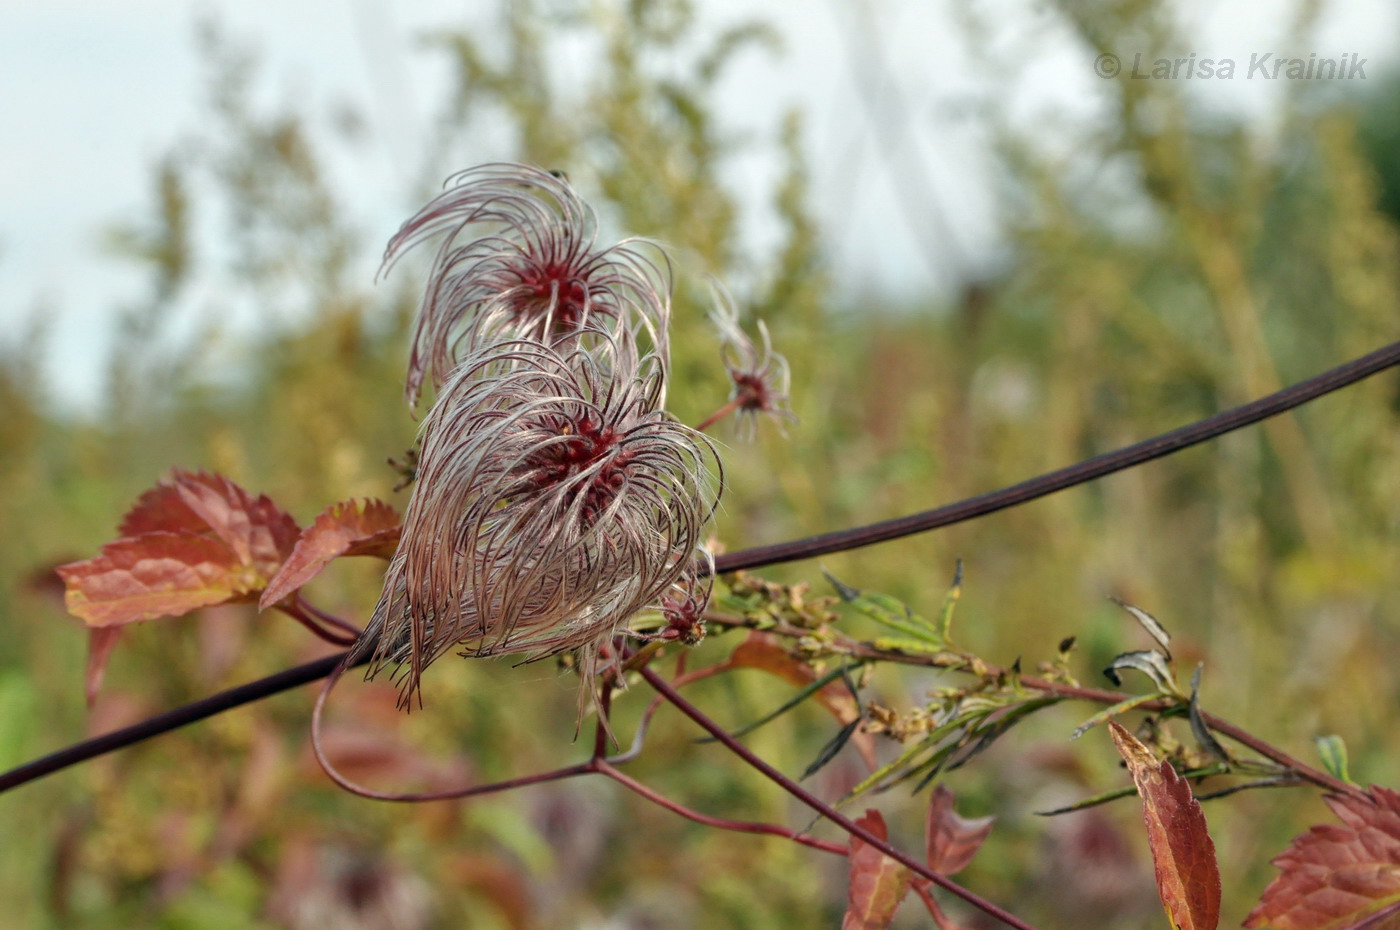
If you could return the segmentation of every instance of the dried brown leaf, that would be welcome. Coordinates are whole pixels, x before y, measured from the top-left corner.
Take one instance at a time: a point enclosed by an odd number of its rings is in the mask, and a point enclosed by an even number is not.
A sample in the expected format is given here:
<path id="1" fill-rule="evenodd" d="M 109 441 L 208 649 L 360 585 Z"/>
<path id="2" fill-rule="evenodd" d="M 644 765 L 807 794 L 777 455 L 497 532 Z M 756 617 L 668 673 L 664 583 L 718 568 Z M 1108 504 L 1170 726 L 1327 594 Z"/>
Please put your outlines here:
<path id="1" fill-rule="evenodd" d="M 312 525 L 302 532 L 293 549 L 262 595 L 259 607 L 266 608 L 284 599 L 313 579 L 333 560 L 342 556 L 366 555 L 389 559 L 397 547 L 401 530 L 401 518 L 391 505 L 378 500 L 346 500 L 334 504 L 316 518 Z"/>
<path id="2" fill-rule="evenodd" d="M 952 876 L 967 866 L 990 834 L 996 820 L 994 816 L 975 818 L 964 818 L 954 810 L 954 792 L 940 783 L 931 794 L 926 821 L 926 853 L 928 866 L 941 875 Z"/>
<path id="3" fill-rule="evenodd" d="M 810 685 L 821 676 L 810 664 L 791 654 L 780 639 L 768 633 L 753 631 L 731 654 L 723 666 L 731 668 L 751 668 L 766 671 L 800 688 Z M 817 691 L 815 696 L 821 705 L 845 726 L 861 717 L 859 704 L 846 686 L 836 679 Z M 874 742 L 871 734 L 860 731 L 853 734 L 851 741 L 857 748 L 869 768 L 875 768 Z"/>
<path id="4" fill-rule="evenodd" d="M 1353 927 L 1374 930 L 1397 930 L 1400 926 L 1400 793 L 1384 787 L 1373 787 L 1363 795 L 1331 795 L 1324 800 L 1343 823 L 1318 825 L 1294 839 L 1287 849 L 1272 861 L 1282 872 L 1268 885 L 1258 905 L 1245 920 L 1245 928 L 1273 927 L 1279 930 L 1348 930 Z"/>
<path id="5" fill-rule="evenodd" d="M 850 839 L 848 904 L 841 930 L 882 930 L 888 926 L 911 885 L 911 874 L 909 869 L 853 835 Z M 865 815 L 857 820 L 857 824 L 884 841 L 888 837 L 887 829 L 881 813 L 869 808 Z"/>
<path id="6" fill-rule="evenodd" d="M 1221 897 L 1221 883 L 1213 843 L 1209 835 L 1204 815 L 1187 782 L 1178 775 L 1168 761 L 1155 759 L 1150 750 L 1116 722 L 1109 721 L 1108 726 L 1118 750 L 1126 762 L 1143 802 L 1144 816 L 1159 894 L 1173 927 L 1179 930 L 1213 930 L 1218 925 Z"/>

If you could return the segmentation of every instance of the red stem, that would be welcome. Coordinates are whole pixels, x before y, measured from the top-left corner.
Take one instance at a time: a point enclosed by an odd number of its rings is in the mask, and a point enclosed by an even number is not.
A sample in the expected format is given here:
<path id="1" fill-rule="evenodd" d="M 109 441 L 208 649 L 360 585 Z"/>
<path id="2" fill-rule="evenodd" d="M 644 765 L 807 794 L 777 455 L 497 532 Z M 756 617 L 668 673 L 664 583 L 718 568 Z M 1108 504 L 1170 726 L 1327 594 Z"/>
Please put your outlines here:
<path id="1" fill-rule="evenodd" d="M 318 608 L 302 597 L 299 591 L 293 594 L 293 600 L 302 608 L 321 622 L 335 627 L 357 640 L 363 631 L 352 623 Z"/>
<path id="2" fill-rule="evenodd" d="M 713 425 L 741 407 L 748 397 L 744 394 L 739 394 L 699 423 L 694 429 L 698 432 L 703 432 Z"/>
<path id="3" fill-rule="evenodd" d="M 302 609 L 308 606 L 294 600 L 277 604 L 276 608 L 294 619 L 319 638 L 335 645 L 344 647 L 353 645 L 357 641 L 358 635 L 348 636 L 325 627 L 315 618 Z"/>
<path id="4" fill-rule="evenodd" d="M 927 879 L 961 898 L 989 915 L 1018 930 L 1036 930 L 1031 925 L 938 873 L 849 819 L 773 767 L 746 747 L 677 692 L 651 668 L 643 666 L 639 671 L 649 684 L 681 711 L 756 770 L 848 833 L 859 838 Z"/>
<path id="5" fill-rule="evenodd" d="M 378 791 L 355 783 L 336 770 L 325 754 L 321 739 L 321 723 L 327 698 L 335 685 L 349 666 L 342 661 L 331 673 L 316 700 L 311 721 L 311 739 L 314 756 L 328 777 L 345 790 L 368 799 L 392 802 L 413 802 L 457 799 L 499 792 L 591 773 L 593 769 L 592 760 L 572 766 L 492 783 L 436 792 L 391 793 Z"/>
<path id="6" fill-rule="evenodd" d="M 921 899 L 934 922 L 938 930 L 960 930 L 951 921 L 933 896 L 927 884 L 923 882 L 914 882 L 912 886 L 913 890 Z"/>
<path id="7" fill-rule="evenodd" d="M 590 764 L 594 770 L 611 778 L 650 801 L 682 817 L 707 826 L 738 832 L 779 836 L 797 843 L 826 852 L 844 856 L 848 855 L 848 848 L 843 845 L 810 837 L 786 827 L 775 824 L 734 820 L 710 816 L 686 807 L 626 775 L 602 758 L 594 758 Z"/>

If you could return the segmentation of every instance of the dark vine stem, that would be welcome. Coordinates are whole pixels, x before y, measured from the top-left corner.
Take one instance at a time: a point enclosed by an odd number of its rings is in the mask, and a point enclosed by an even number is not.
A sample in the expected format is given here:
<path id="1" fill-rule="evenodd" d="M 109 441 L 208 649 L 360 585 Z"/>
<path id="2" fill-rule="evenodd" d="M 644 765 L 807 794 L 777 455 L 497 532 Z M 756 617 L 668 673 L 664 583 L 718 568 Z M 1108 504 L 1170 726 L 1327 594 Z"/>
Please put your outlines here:
<path id="1" fill-rule="evenodd" d="M 1031 925 L 914 859 L 906 853 L 857 824 L 783 774 L 750 750 L 686 699 L 650 667 L 642 667 L 639 672 L 651 686 L 669 702 L 753 768 L 843 830 L 879 850 L 921 876 L 962 899 L 987 914 L 1018 930 L 1035 930 Z"/>
<path id="2" fill-rule="evenodd" d="M 1400 364 L 1400 342 L 1396 342 L 1270 395 L 1138 443 L 1008 487 L 927 511 L 846 530 L 721 555 L 715 559 L 716 572 L 725 572 L 758 567 L 852 549 L 961 522 L 1027 502 L 1184 449 L 1289 410 Z M 81 762 L 240 706 L 326 677 L 345 658 L 343 653 L 312 661 L 202 699 L 125 728 L 84 741 L 0 774 L 0 793 Z"/>
<path id="3" fill-rule="evenodd" d="M 715 571 L 720 573 L 770 565 L 854 549 L 955 524 L 1013 507 L 1163 457 L 1279 414 L 1400 364 L 1400 342 L 1396 342 L 1311 378 L 1254 401 L 1120 449 L 1030 479 L 1020 483 L 923 512 L 848 529 L 716 556 Z"/>

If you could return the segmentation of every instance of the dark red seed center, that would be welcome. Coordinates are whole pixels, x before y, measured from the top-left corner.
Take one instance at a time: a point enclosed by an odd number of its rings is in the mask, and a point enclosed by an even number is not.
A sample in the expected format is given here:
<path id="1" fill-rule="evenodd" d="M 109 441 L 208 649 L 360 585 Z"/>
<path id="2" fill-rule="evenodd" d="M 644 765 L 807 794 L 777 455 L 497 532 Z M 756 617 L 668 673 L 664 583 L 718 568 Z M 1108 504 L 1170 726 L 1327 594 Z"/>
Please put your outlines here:
<path id="1" fill-rule="evenodd" d="M 525 461 L 525 466 L 537 486 L 544 488 L 563 484 L 568 486 L 566 498 L 570 508 L 582 498 L 581 514 L 584 523 L 589 526 L 612 502 L 624 486 L 630 473 L 629 462 L 633 456 L 632 452 L 620 448 L 620 436 L 614 427 L 602 425 L 587 417 L 577 422 L 558 422 L 546 425 L 553 433 L 570 438 L 545 444 Z M 593 472 L 586 480 L 578 480 L 578 476 L 589 470 Z"/>
<path id="2" fill-rule="evenodd" d="M 586 284 L 569 264 L 551 263 L 531 268 L 520 277 L 524 288 L 513 309 L 518 321 L 529 323 L 541 323 L 553 306 L 553 328 L 558 333 L 578 328 L 583 321 L 587 300 Z"/>

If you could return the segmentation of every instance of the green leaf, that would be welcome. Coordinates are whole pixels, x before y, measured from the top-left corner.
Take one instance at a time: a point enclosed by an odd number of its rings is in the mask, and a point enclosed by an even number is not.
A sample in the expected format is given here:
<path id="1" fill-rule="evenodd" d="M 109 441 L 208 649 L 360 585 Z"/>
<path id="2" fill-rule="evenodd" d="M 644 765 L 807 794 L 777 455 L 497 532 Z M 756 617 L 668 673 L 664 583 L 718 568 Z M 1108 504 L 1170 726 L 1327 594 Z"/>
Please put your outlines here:
<path id="1" fill-rule="evenodd" d="M 1164 695 L 1160 693 L 1153 693 L 1144 695 L 1135 696 L 1119 702 L 1093 715 L 1078 726 L 1071 735 L 1071 739 L 1077 739 L 1093 728 L 1121 714 L 1131 710 L 1139 706 L 1162 698 Z"/>
<path id="2" fill-rule="evenodd" d="M 1035 811 L 1037 816 L 1054 816 L 1083 810 L 1134 795 L 1138 793 L 1135 784 L 1115 789 L 1085 798 L 1066 806 L 1046 811 Z M 1222 764 L 1213 764 L 1213 765 L 1197 769 L 1182 771 L 1181 777 L 1188 780 L 1213 775 L 1228 774 L 1228 769 Z"/>
<path id="3" fill-rule="evenodd" d="M 905 749 L 896 759 L 877 769 L 855 786 L 838 804 L 843 804 L 859 796 L 880 783 L 890 775 L 903 767 L 919 754 L 929 748 L 929 740 L 923 740 Z"/>
<path id="4" fill-rule="evenodd" d="M 829 573 L 822 572 L 836 590 L 841 599 L 854 609 L 878 623 L 925 644 L 932 644 L 936 651 L 945 645 L 945 640 L 934 626 L 897 598 L 878 593 L 864 592 L 841 582 Z"/>
<path id="5" fill-rule="evenodd" d="M 939 637 L 946 642 L 951 641 L 951 626 L 955 608 L 960 597 L 963 578 L 963 561 L 959 558 L 956 562 L 954 578 L 945 598 L 940 612 L 937 630 Z"/>
<path id="6" fill-rule="evenodd" d="M 1325 769 L 1333 776 L 1343 781 L 1354 784 L 1349 775 L 1349 765 L 1347 748 L 1341 737 L 1335 734 L 1331 734 L 1317 737 L 1315 741 L 1320 758 Z"/>
<path id="7" fill-rule="evenodd" d="M 799 780 L 804 780 L 814 774 L 831 761 L 841 750 L 854 734 L 862 722 L 861 718 L 857 718 L 845 725 L 819 752 L 817 756 L 802 774 Z"/>
<path id="8" fill-rule="evenodd" d="M 1050 817 L 1083 810 L 1137 794 L 1137 789 L 1135 785 L 1118 788 L 1085 798 L 1066 806 L 1049 810 L 1033 812 L 1038 816 Z"/>
<path id="9" fill-rule="evenodd" d="M 737 738 L 745 736 L 799 705 L 837 679 L 846 679 L 853 698 L 858 698 L 856 691 L 849 683 L 847 672 L 849 667 L 843 665 L 830 671 L 803 687 L 779 707 L 757 720 L 734 731 L 731 735 Z M 700 743 L 715 742 L 715 737 L 702 737 L 695 742 Z"/>
<path id="10" fill-rule="evenodd" d="M 916 640 L 894 637 L 877 637 L 871 643 L 876 649 L 886 652 L 899 652 L 911 655 L 924 655 L 933 656 L 946 654 L 944 644 L 920 640 Z"/>

